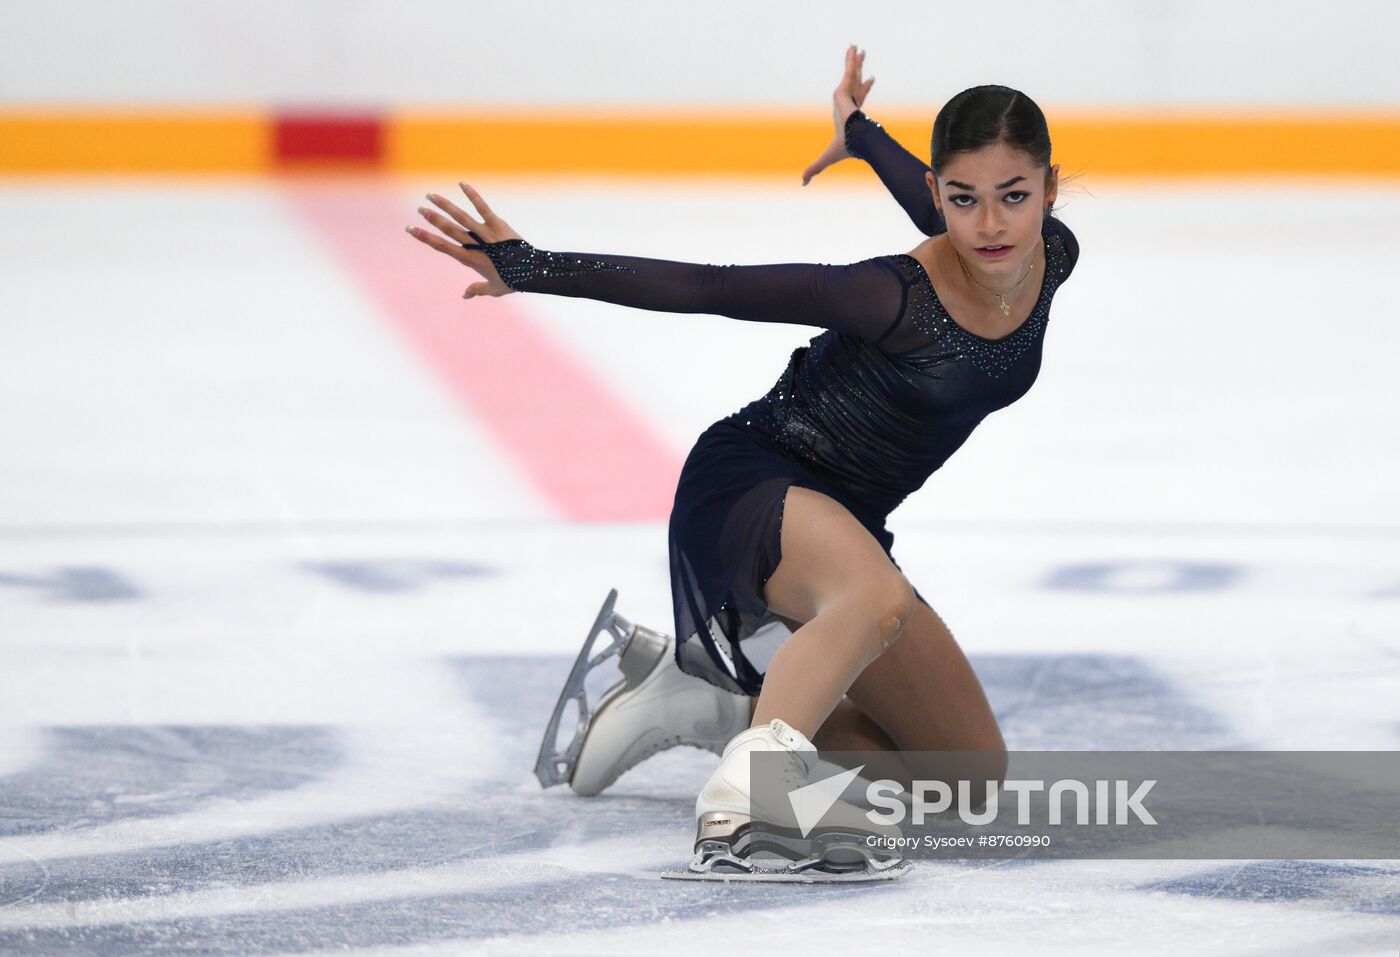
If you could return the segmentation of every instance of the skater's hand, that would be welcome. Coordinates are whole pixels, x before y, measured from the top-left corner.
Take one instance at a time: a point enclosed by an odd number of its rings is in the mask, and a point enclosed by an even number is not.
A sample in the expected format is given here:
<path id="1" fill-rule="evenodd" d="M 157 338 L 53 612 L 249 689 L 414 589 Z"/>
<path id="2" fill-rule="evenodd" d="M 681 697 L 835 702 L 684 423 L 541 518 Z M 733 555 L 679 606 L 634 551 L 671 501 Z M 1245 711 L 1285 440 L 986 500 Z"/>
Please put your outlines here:
<path id="1" fill-rule="evenodd" d="M 484 251 L 463 248 L 462 243 L 481 244 L 521 238 L 506 222 L 493 212 L 476 190 L 464 183 L 458 183 L 482 220 L 477 221 L 449 200 L 435 193 L 428 194 L 428 199 L 447 213 L 447 217 L 434 210 L 419 207 L 418 212 L 448 239 L 421 227 L 407 227 L 407 231 L 420 241 L 471 268 L 481 275 L 485 281 L 468 286 L 462 298 L 467 299 L 482 295 L 497 297 L 514 292 L 502 279 Z"/>
<path id="2" fill-rule="evenodd" d="M 818 158 L 804 170 L 802 182 L 804 187 L 815 176 L 830 166 L 850 156 L 845 147 L 844 127 L 851 114 L 861 107 L 874 81 L 873 77 L 862 82 L 861 75 L 865 51 L 857 51 L 856 45 L 852 45 L 846 50 L 845 71 L 833 94 L 833 116 L 835 124 L 835 136 Z"/>

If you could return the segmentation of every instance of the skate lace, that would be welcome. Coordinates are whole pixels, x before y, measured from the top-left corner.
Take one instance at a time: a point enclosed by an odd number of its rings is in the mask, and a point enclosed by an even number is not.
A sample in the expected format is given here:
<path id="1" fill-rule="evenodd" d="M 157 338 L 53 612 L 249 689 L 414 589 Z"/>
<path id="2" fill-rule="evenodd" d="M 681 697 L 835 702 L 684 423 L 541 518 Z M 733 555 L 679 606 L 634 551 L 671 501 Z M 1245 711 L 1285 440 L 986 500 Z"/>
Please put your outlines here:
<path id="1" fill-rule="evenodd" d="M 783 765 L 782 776 L 783 783 L 789 787 L 802 787 L 809 783 L 809 767 L 804 753 L 799 748 L 799 741 L 805 743 L 805 739 L 780 720 L 775 719 L 769 726 L 774 736 L 787 751 L 790 759 Z"/>
<path id="2" fill-rule="evenodd" d="M 792 754 L 789 760 L 783 763 L 781 774 L 782 783 L 790 789 L 804 787 L 810 782 L 806 766 L 801 757 L 796 754 Z"/>

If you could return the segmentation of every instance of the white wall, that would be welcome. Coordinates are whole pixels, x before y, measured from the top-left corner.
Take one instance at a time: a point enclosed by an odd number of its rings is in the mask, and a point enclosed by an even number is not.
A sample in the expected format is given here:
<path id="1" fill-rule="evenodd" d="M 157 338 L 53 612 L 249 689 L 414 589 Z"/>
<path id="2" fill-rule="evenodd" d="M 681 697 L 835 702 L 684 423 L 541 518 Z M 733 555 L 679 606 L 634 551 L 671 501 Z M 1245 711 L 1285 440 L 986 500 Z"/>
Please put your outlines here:
<path id="1" fill-rule="evenodd" d="M 0 0 L 0 106 L 82 103 L 377 107 L 407 104 L 463 107 L 566 104 L 633 105 L 702 104 L 720 107 L 825 105 L 839 73 L 843 48 L 853 41 L 868 49 L 867 73 L 878 77 L 870 106 L 934 106 L 966 86 L 995 81 L 1022 88 L 1047 107 L 1398 107 L 1400 99 L 1396 36 L 1400 34 L 1400 4 L 1378 0 L 1094 0 L 958 2 L 708 0 L 704 2 L 357 0 Z"/>

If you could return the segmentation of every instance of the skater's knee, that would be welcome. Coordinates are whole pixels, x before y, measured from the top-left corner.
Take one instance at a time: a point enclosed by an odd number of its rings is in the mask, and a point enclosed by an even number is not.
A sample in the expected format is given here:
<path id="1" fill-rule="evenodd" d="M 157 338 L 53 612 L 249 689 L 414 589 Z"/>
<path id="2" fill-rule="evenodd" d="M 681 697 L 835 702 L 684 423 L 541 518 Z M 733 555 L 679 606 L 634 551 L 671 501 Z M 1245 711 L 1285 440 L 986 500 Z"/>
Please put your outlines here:
<path id="1" fill-rule="evenodd" d="M 890 647 L 899 636 L 914 614 L 916 598 L 912 585 L 902 576 L 892 579 L 884 584 L 874 606 L 883 609 L 878 623 L 879 651 L 881 654 Z"/>
<path id="2" fill-rule="evenodd" d="M 830 609 L 852 624 L 854 633 L 865 637 L 867 656 L 872 660 L 885 652 L 897 639 L 913 616 L 916 598 L 912 587 L 902 575 L 895 574 L 873 579 L 863 585 L 853 586 Z"/>

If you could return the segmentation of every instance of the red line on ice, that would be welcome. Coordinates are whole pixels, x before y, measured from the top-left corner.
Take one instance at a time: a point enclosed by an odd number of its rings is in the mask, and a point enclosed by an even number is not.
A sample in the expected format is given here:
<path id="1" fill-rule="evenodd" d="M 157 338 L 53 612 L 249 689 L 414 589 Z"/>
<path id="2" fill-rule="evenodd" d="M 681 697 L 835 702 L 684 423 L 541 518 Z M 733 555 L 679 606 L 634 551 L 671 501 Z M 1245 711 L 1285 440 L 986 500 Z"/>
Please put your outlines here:
<path id="1" fill-rule="evenodd" d="M 568 519 L 649 521 L 667 518 L 682 462 L 645 422 L 588 367 L 531 320 L 527 295 L 461 301 L 460 294 L 478 276 L 405 233 L 406 225 L 423 225 L 415 210 L 423 201 L 401 195 L 384 184 L 342 183 L 287 187 L 291 204 L 380 308 L 382 314 L 531 480 L 539 493 Z"/>

